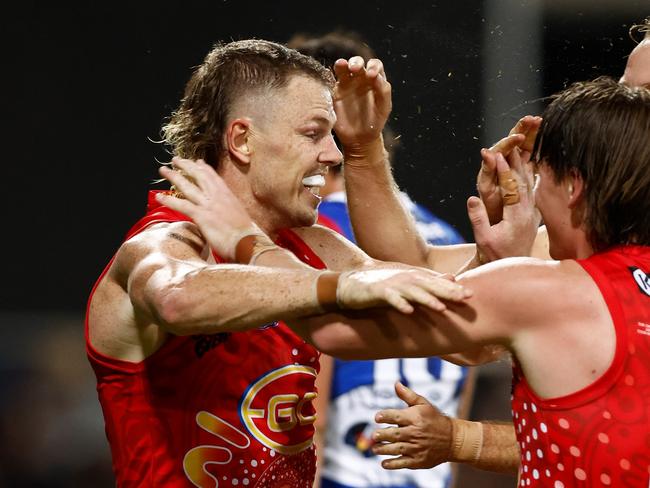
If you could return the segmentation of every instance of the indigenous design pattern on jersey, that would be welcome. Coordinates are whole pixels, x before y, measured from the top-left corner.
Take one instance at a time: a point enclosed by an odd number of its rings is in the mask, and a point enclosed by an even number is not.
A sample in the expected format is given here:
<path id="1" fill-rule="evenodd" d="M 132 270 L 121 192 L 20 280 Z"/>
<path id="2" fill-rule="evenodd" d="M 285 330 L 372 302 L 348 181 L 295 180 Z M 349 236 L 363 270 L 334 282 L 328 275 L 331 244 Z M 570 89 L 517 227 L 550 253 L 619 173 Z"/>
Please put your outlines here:
<path id="1" fill-rule="evenodd" d="M 374 417 L 378 410 L 389 408 L 401 408 L 405 405 L 395 394 L 394 383 L 399 380 L 426 398 L 448 415 L 456 415 L 459 395 L 464 383 L 466 369 L 437 358 L 409 358 L 371 361 L 355 361 L 334 359 L 331 398 L 329 405 L 322 488 L 368 488 L 372 487 L 401 488 L 441 488 L 446 486 L 451 469 L 447 463 L 428 470 L 386 470 L 381 467 L 379 459 L 372 451 L 373 441 L 371 437 L 372 432 L 383 425 L 375 424 Z M 413 202 L 405 193 L 400 193 L 402 203 L 413 215 L 419 232 L 429 243 L 438 245 L 463 243 L 462 238 L 450 225 L 434 216 L 423 207 Z M 338 192 L 326 196 L 319 207 L 319 224 L 337 230 L 354 243 L 344 192 Z"/>
<path id="2" fill-rule="evenodd" d="M 254 330 L 185 337 L 171 336 L 160 349 L 139 364 L 108 358 L 95 350 L 86 338 L 88 356 L 97 376 L 99 397 L 104 414 L 118 487 L 215 487 L 228 486 L 276 488 L 312 487 L 315 470 L 315 451 L 312 443 L 315 413 L 312 401 L 316 395 L 314 381 L 319 368 L 318 351 L 295 334 L 283 322 L 271 322 Z M 153 223 L 187 220 L 185 216 L 156 205 L 151 196 L 149 212 L 129 233 L 129 238 Z M 287 231 L 282 233 L 278 243 L 312 266 L 323 267 L 322 263 L 297 235 Z"/>
<path id="3" fill-rule="evenodd" d="M 650 298 L 638 283 L 639 269 L 646 275 L 650 270 L 650 248 L 639 246 L 625 246 L 578 261 L 594 280 L 607 303 L 616 331 L 616 353 L 610 368 L 597 380 L 586 388 L 565 397 L 541 400 L 530 389 L 517 366 L 514 370 L 512 407 L 517 436 L 521 451 L 520 486 L 564 488 L 575 487 L 611 487 L 648 488 L 650 484 Z"/>

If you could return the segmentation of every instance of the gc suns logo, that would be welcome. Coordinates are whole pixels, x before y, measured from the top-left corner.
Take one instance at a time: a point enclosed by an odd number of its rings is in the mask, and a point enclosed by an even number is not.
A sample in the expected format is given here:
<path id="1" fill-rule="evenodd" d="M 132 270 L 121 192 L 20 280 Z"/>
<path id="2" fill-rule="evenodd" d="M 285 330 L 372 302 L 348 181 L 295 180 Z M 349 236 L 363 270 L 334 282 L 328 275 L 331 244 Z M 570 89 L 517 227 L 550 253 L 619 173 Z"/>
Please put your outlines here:
<path id="1" fill-rule="evenodd" d="M 629 267 L 630 270 L 634 279 L 642 293 L 650 297 L 650 278 L 645 272 L 640 269 L 636 267 Z"/>
<path id="2" fill-rule="evenodd" d="M 271 371 L 252 384 L 244 394 L 240 403 L 240 417 L 248 432 L 265 446 L 285 455 L 297 454 L 311 446 L 314 432 L 315 412 L 312 402 L 318 395 L 312 390 L 317 370 L 307 366 L 296 364 L 282 367 Z"/>

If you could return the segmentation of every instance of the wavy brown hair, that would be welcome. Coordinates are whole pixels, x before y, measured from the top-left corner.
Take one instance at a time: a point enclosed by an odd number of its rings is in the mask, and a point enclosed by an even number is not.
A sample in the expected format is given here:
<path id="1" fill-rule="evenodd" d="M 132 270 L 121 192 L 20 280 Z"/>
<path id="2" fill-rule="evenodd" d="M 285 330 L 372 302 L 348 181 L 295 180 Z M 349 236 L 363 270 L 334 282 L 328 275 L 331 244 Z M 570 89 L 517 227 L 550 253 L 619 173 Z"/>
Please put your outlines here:
<path id="1" fill-rule="evenodd" d="M 179 107 L 162 128 L 163 142 L 169 145 L 176 156 L 192 159 L 202 159 L 215 168 L 225 151 L 223 138 L 231 108 L 239 98 L 257 92 L 285 87 L 293 75 L 305 75 L 320 82 L 332 89 L 334 82 L 332 73 L 315 60 L 277 43 L 263 40 L 250 39 L 223 44 L 218 44 L 210 51 L 201 65 L 196 68 L 187 84 Z"/>
<path id="2" fill-rule="evenodd" d="M 597 253 L 616 244 L 631 244 L 650 245 L 650 90 L 640 87 L 630 87 L 603 76 L 591 82 L 576 83 L 553 97 L 553 101 L 543 113 L 543 122 L 538 134 L 534 151 L 538 164 L 547 164 L 552 168 L 558 183 L 575 171 L 581 176 L 585 185 L 586 212 L 585 219 L 590 242 Z"/>

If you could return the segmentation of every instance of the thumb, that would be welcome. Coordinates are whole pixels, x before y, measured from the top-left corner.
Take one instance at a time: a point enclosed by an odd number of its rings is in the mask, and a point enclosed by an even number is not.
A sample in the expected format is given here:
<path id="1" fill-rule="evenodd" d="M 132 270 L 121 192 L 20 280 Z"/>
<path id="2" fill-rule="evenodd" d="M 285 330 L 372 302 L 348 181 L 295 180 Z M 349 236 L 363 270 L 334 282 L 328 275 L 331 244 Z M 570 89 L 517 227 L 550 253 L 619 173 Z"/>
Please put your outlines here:
<path id="1" fill-rule="evenodd" d="M 429 403 L 426 399 L 404 385 L 398 381 L 395 385 L 395 389 L 397 396 L 410 406 L 425 404 Z"/>
<path id="2" fill-rule="evenodd" d="M 468 215 L 473 231 L 475 239 L 475 242 L 482 242 L 489 232 L 490 224 L 486 208 L 482 200 L 475 196 L 471 196 L 467 202 L 467 207 Z"/>

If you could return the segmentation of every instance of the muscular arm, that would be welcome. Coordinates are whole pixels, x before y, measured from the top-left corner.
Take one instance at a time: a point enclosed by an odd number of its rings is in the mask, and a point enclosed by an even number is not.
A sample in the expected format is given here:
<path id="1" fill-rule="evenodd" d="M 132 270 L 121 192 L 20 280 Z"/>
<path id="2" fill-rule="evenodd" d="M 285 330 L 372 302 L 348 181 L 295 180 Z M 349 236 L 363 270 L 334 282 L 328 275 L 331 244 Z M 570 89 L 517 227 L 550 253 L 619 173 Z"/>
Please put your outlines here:
<path id="1" fill-rule="evenodd" d="M 289 318 L 322 312 L 314 291 L 315 280 L 319 272 L 306 266 L 295 269 L 273 269 L 257 266 L 245 266 L 233 264 L 210 264 L 200 255 L 205 244 L 191 223 L 161 224 L 144 232 L 125 244 L 117 256 L 116 264 L 121 274 L 126 277 L 126 288 L 137 315 L 149 317 L 166 330 L 177 335 L 184 335 L 249 329 L 273 320 Z"/>
<path id="2" fill-rule="evenodd" d="M 356 240 L 361 248 L 377 259 L 402 262 L 419 266 L 429 266 L 429 246 L 417 231 L 414 219 L 401 203 L 397 186 L 393 178 L 387 154 L 383 147 L 383 139 L 378 139 L 363 146 L 350 149 L 344 146 L 344 156 L 345 166 L 344 173 L 348 207 Z"/>
<path id="3" fill-rule="evenodd" d="M 483 432 L 483 440 L 479 459 L 475 460 L 457 459 L 451 461 L 466 463 L 471 465 L 476 468 L 491 471 L 507 473 L 517 473 L 520 462 L 520 454 L 517 442 L 513 423 L 509 422 L 481 421 Z"/>
<path id="4" fill-rule="evenodd" d="M 355 227 L 355 237 L 360 246 L 373 257 L 385 261 L 396 261 L 419 266 L 427 265 L 427 244 L 420 236 L 409 213 L 402 207 L 387 159 L 381 133 L 392 107 L 391 96 L 391 84 L 387 81 L 381 60 L 373 59 L 366 62 L 360 57 L 354 57 L 349 60 L 338 60 L 333 67 L 338 80 L 334 96 L 334 106 L 337 116 L 335 130 L 344 147 L 344 173 L 351 219 L 354 225 L 368 219 L 373 222 L 366 222 L 358 232 Z M 373 232 L 375 228 L 382 231 Z"/>
<path id="5" fill-rule="evenodd" d="M 511 349 L 516 336 L 524 330 L 534 327 L 548 318 L 542 312 L 546 312 L 548 301 L 540 302 L 539 297 L 548 294 L 548 283 L 544 280 L 550 277 L 556 264 L 530 258 L 511 258 L 483 266 L 460 276 L 457 281 L 474 292 L 473 296 L 461 304 L 449 304 L 443 313 L 431 313 L 421 308 L 408 316 L 387 311 L 380 320 L 369 320 L 361 314 L 331 315 L 327 317 L 316 317 L 307 321 L 295 321 L 296 325 L 324 352 L 344 358 L 374 359 L 388 357 L 417 357 L 449 354 L 466 351 L 480 351 L 481 346 L 495 344 Z"/>
<path id="6" fill-rule="evenodd" d="M 374 258 L 428 267 L 439 272 L 455 273 L 481 264 L 471 259 L 477 252 L 475 245 L 453 246 L 429 246 L 418 233 L 413 218 L 401 203 L 380 133 L 390 109 L 390 85 L 383 76 L 383 66 L 379 60 L 370 60 L 365 71 L 362 58 L 351 58 L 349 62 L 340 59 L 335 66 L 338 82 L 335 97 L 335 108 L 338 118 L 335 129 L 343 144 L 345 167 L 344 175 L 350 215 L 355 237 L 361 248 Z M 523 160 L 515 146 L 526 141 L 524 134 L 516 134 L 501 141 L 491 150 L 485 150 L 483 156 L 495 161 L 497 150 L 510 155 L 519 183 L 523 185 L 522 204 L 515 209 L 509 209 L 510 215 L 506 222 L 491 227 L 487 211 L 477 198 L 468 201 L 468 211 L 478 245 L 491 253 L 480 252 L 491 260 L 496 258 L 529 254 L 538 220 L 529 193 L 530 184 Z M 494 165 L 494 175 L 504 173 L 510 169 L 502 157 L 501 168 Z M 361 104 L 357 93 L 366 93 Z"/>

